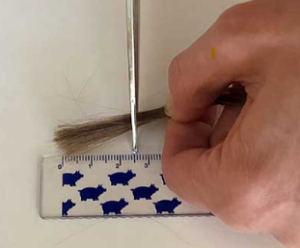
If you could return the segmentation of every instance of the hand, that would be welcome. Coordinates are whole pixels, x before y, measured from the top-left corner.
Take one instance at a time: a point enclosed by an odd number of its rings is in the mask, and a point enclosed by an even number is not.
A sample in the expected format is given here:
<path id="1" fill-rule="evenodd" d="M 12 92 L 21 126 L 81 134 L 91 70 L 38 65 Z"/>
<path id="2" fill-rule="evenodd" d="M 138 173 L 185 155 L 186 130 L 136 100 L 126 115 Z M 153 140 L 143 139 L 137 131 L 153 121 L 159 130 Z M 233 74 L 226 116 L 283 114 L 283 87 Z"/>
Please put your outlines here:
<path id="1" fill-rule="evenodd" d="M 300 13 L 300 0 L 260 0 L 237 5 L 223 13 L 213 26 L 196 42 L 172 61 L 169 71 L 169 81 L 171 101 L 172 119 L 168 124 L 163 155 L 163 173 L 168 186 L 182 198 L 197 206 L 205 205 L 210 211 L 229 225 L 240 230 L 250 232 L 270 232 L 280 241 L 290 247 L 300 247 Z M 238 82 L 244 86 L 248 95 L 247 101 L 243 108 L 226 107 L 215 125 L 215 111 L 211 107 L 215 99 L 233 82 Z M 212 60 L 211 53 L 212 46 L 216 51 L 216 58 Z"/>

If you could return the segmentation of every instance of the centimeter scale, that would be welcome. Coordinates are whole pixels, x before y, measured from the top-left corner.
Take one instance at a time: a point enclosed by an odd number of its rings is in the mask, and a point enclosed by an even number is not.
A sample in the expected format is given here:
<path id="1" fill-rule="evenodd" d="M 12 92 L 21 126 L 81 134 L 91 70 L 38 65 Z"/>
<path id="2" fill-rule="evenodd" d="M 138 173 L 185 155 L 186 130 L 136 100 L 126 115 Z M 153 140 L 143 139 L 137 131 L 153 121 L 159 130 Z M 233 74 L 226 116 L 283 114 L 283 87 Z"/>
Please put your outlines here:
<path id="1" fill-rule="evenodd" d="M 40 186 L 40 214 L 42 218 L 111 217 L 132 217 L 187 216 L 211 216 L 211 214 L 200 210 L 186 203 L 167 188 L 161 170 L 161 154 L 99 154 L 95 155 L 66 156 L 53 158 L 44 158 L 40 173 L 41 175 Z"/>

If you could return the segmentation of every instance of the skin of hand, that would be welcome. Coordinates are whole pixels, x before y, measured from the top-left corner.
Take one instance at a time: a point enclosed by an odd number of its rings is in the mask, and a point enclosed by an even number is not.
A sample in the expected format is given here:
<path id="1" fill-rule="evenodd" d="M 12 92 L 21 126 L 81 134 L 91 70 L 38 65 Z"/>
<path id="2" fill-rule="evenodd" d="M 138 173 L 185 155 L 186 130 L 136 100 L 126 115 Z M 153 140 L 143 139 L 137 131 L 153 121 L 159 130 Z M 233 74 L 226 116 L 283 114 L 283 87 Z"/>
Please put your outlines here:
<path id="1" fill-rule="evenodd" d="M 239 4 L 225 11 L 208 31 L 197 41 L 173 60 L 169 69 L 170 102 L 172 117 L 167 126 L 163 156 L 163 173 L 168 186 L 183 199 L 199 207 L 203 205 L 228 225 L 242 231 L 256 233 L 272 233 L 277 239 L 288 247 L 300 247 L 300 13 L 300 0 L 261 0 Z M 215 121 L 215 110 L 212 106 L 216 97 L 233 82 L 238 82 L 244 86 L 248 95 L 246 104 L 242 107 L 225 107 L 220 117 Z M 211 47 L 215 47 L 215 59 L 211 57 Z"/>

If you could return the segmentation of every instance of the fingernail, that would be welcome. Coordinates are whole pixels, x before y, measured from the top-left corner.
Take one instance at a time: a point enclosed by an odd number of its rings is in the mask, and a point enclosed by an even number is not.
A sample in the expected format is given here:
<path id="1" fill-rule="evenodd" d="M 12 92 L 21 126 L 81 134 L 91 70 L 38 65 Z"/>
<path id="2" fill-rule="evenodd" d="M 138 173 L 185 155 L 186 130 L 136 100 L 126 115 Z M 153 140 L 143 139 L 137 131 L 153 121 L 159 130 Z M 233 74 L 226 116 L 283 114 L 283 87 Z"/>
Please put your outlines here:
<path id="1" fill-rule="evenodd" d="M 167 101 L 165 105 L 165 114 L 169 117 L 173 116 L 172 115 L 172 100 L 170 96 L 170 94 L 167 99 Z"/>

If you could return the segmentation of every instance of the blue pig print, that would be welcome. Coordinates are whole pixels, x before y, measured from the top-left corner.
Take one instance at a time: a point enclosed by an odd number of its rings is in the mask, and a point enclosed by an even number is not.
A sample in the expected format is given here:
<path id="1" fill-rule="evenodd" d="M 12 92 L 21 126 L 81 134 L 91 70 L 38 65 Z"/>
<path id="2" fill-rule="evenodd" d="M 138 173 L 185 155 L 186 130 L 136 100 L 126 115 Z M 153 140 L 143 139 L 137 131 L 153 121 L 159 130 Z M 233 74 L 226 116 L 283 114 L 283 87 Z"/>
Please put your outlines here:
<path id="1" fill-rule="evenodd" d="M 126 207 L 129 203 L 124 200 L 126 199 L 123 198 L 118 201 L 110 201 L 103 203 L 99 204 L 102 206 L 103 214 L 105 215 L 109 215 L 111 213 L 115 213 L 117 215 L 121 214 L 121 210 Z"/>
<path id="2" fill-rule="evenodd" d="M 138 200 L 143 199 L 149 200 L 153 199 L 150 197 L 159 190 L 154 184 L 152 184 L 148 187 L 138 187 L 134 189 L 131 189 L 132 192 L 134 197 L 134 200 Z"/>
<path id="3" fill-rule="evenodd" d="M 76 171 L 76 172 L 72 174 L 73 173 L 65 173 L 61 176 L 63 176 L 62 180 L 63 178 L 63 182 L 62 184 L 63 186 L 68 185 L 72 187 L 76 186 L 76 182 L 82 178 L 85 177 L 79 172 L 81 171 Z"/>
<path id="4" fill-rule="evenodd" d="M 73 208 L 76 204 L 72 202 L 72 200 L 71 199 L 67 200 L 68 201 L 62 203 L 62 216 L 68 216 L 68 211 Z"/>
<path id="5" fill-rule="evenodd" d="M 107 191 L 102 185 L 97 185 L 99 186 L 95 188 L 91 187 L 88 187 L 81 190 L 78 190 L 79 193 L 81 198 L 81 201 L 88 201 L 86 200 L 90 199 L 94 201 L 95 201 L 99 200 L 99 196 L 103 194 L 103 193 Z"/>
<path id="6" fill-rule="evenodd" d="M 130 170 L 128 170 L 128 171 L 124 173 L 125 172 L 118 172 L 111 175 L 108 175 L 110 179 L 112 187 L 113 186 L 115 186 L 119 184 L 124 185 L 124 186 L 129 184 L 129 181 L 137 175 Z"/>
<path id="7" fill-rule="evenodd" d="M 164 200 L 154 203 L 156 210 L 157 214 L 162 214 L 163 212 L 167 212 L 171 214 L 175 213 L 174 212 L 174 209 L 178 207 L 181 203 L 177 198 L 173 198 L 172 200 Z"/>

